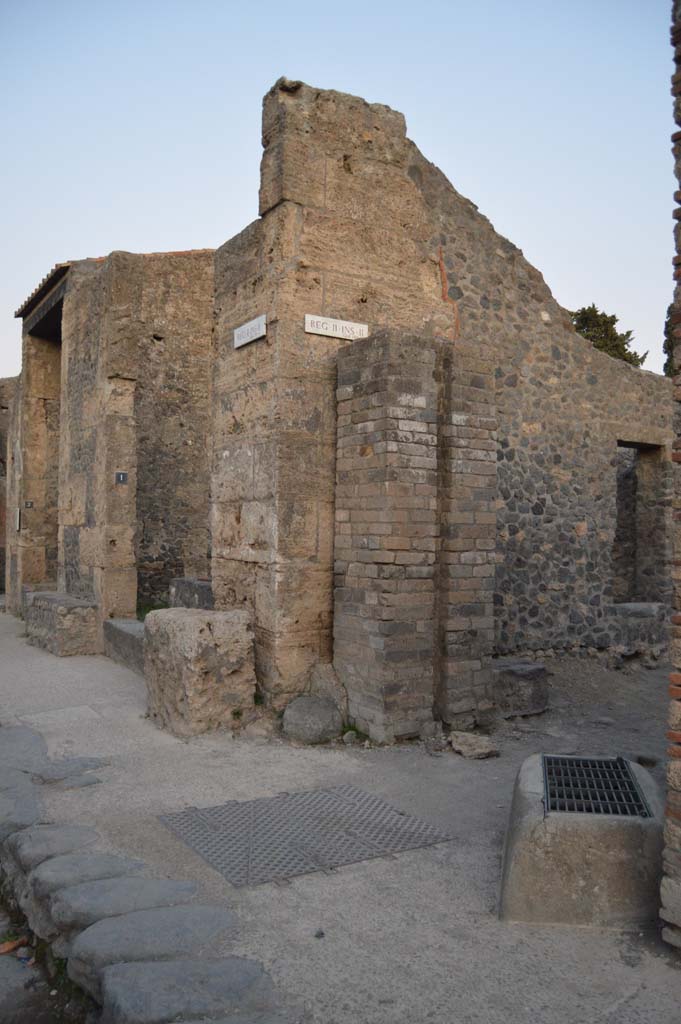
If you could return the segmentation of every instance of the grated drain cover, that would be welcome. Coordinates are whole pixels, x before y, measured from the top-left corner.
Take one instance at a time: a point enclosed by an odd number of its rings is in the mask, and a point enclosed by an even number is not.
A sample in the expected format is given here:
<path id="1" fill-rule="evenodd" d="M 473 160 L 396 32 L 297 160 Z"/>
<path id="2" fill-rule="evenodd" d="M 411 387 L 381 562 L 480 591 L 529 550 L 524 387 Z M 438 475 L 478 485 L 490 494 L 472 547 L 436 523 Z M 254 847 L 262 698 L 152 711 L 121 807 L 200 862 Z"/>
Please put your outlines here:
<path id="1" fill-rule="evenodd" d="M 543 755 L 544 783 L 544 803 L 546 811 L 555 811 L 645 817 L 651 817 L 650 810 L 627 761 L 623 757 L 596 759 L 548 755 Z"/>
<path id="2" fill-rule="evenodd" d="M 422 821 L 396 810 L 380 798 L 348 785 L 242 802 L 232 801 L 216 807 L 192 808 L 161 816 L 160 821 L 236 887 L 258 885 L 449 841 L 452 837 Z"/>

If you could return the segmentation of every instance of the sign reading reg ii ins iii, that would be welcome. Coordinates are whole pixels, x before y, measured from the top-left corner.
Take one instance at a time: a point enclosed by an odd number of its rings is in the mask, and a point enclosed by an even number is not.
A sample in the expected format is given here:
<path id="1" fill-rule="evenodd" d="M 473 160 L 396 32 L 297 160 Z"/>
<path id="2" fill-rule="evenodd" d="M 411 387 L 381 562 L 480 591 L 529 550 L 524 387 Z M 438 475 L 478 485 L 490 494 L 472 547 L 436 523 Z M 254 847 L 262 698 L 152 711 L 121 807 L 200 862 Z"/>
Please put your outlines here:
<path id="1" fill-rule="evenodd" d="M 305 314 L 305 333 L 355 340 L 369 337 L 369 329 L 367 324 L 357 323 L 320 316 Z"/>
<path id="2" fill-rule="evenodd" d="M 235 350 L 236 349 L 265 336 L 267 332 L 266 319 L 266 314 L 262 314 L 254 319 L 242 325 L 234 330 L 233 342 Z"/>

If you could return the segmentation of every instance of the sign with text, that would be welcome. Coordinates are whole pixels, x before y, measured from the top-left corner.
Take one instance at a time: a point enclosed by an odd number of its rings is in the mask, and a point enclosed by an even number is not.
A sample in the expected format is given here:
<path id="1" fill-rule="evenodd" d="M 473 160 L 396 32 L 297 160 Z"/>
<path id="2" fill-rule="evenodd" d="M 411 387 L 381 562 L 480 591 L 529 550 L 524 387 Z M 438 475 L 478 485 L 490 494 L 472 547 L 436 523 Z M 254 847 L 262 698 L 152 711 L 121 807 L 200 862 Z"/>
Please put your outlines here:
<path id="1" fill-rule="evenodd" d="M 234 330 L 234 348 L 236 349 L 265 336 L 267 332 L 266 318 L 266 314 L 262 314 L 256 318 L 242 325 Z"/>
<path id="2" fill-rule="evenodd" d="M 307 333 L 345 339 L 354 339 L 367 338 L 369 334 L 368 324 L 357 323 L 325 317 L 305 314 L 305 332 Z"/>

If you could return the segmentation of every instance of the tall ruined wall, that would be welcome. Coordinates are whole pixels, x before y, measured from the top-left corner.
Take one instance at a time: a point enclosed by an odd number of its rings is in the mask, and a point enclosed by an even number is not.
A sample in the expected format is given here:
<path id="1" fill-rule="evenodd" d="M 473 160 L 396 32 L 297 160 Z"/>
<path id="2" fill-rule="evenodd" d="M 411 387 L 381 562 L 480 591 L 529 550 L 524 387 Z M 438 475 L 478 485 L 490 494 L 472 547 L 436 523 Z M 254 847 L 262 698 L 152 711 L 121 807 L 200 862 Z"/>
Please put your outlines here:
<path id="1" fill-rule="evenodd" d="M 212 252 L 143 255 L 116 252 L 102 261 L 72 266 L 63 314 L 63 391 L 61 464 L 61 587 L 76 596 L 93 596 L 100 604 L 106 589 L 104 614 L 134 615 L 137 602 L 146 605 L 166 602 L 170 578 L 187 573 L 205 574 L 208 563 L 208 360 L 212 314 Z"/>
<path id="2" fill-rule="evenodd" d="M 569 315 L 553 298 L 540 273 L 525 260 L 520 250 L 496 233 L 489 221 L 451 187 L 442 174 L 411 145 L 408 172 L 419 187 L 433 230 L 430 245 L 441 253 L 448 297 L 455 304 L 463 336 L 486 342 L 494 353 L 499 444 L 496 596 L 497 646 L 498 652 L 608 645 L 607 607 L 613 600 L 613 549 L 616 520 L 618 440 L 667 447 L 657 454 L 655 479 L 651 483 L 651 519 L 663 519 L 654 537 L 655 559 L 661 570 L 657 588 L 648 588 L 645 599 L 669 597 L 663 582 L 671 555 L 663 534 L 670 499 L 669 446 L 671 431 L 669 408 L 670 383 L 665 379 L 633 368 L 598 351 L 572 329 Z"/>
<path id="3" fill-rule="evenodd" d="M 135 256 L 138 291 L 137 305 L 129 312 L 137 333 L 135 409 L 137 456 L 137 511 L 138 525 L 135 548 L 138 571 L 138 603 L 143 606 L 167 604 L 169 583 L 173 577 L 210 575 L 209 496 L 209 427 L 210 353 L 213 311 L 213 251 Z"/>
<path id="4" fill-rule="evenodd" d="M 304 686 L 314 661 L 330 657 L 329 625 L 333 608 L 331 536 L 334 493 L 334 385 L 336 356 L 348 341 L 305 333 L 304 314 L 319 314 L 367 324 L 371 333 L 382 327 L 412 330 L 416 337 L 445 339 L 452 348 L 450 391 L 465 404 L 465 416 L 479 414 L 498 428 L 497 541 L 494 546 L 489 522 L 475 521 L 453 488 L 442 538 L 448 568 L 441 576 L 441 600 L 461 632 L 456 642 L 445 641 L 461 665 L 477 663 L 492 608 L 494 565 L 497 573 L 495 614 L 498 650 L 509 651 L 607 643 L 606 608 L 612 600 L 617 481 L 617 441 L 666 447 L 670 441 L 669 382 L 609 359 L 572 330 L 568 313 L 556 303 L 541 276 L 406 138 L 404 118 L 393 110 L 353 97 L 282 80 L 264 98 L 260 220 L 219 250 L 216 259 L 216 306 L 213 409 L 216 433 L 212 472 L 213 578 L 219 604 L 245 600 L 254 606 L 259 675 L 264 688 L 280 702 Z M 664 520 L 669 498 L 668 453 L 657 451 L 651 505 Z M 269 320 L 267 338 L 234 351 L 232 329 L 263 312 Z M 470 614 L 457 614 L 456 605 L 470 606 L 465 590 L 486 573 L 489 591 Z M 664 567 L 669 559 L 662 536 L 656 539 L 656 561 Z M 464 448 L 472 426 L 453 442 Z"/>
<path id="5" fill-rule="evenodd" d="M 15 391 L 17 382 L 16 378 L 2 378 L 0 382 L 0 594 L 5 592 L 6 557 L 7 513 L 8 438 L 10 418 L 10 407 Z"/>

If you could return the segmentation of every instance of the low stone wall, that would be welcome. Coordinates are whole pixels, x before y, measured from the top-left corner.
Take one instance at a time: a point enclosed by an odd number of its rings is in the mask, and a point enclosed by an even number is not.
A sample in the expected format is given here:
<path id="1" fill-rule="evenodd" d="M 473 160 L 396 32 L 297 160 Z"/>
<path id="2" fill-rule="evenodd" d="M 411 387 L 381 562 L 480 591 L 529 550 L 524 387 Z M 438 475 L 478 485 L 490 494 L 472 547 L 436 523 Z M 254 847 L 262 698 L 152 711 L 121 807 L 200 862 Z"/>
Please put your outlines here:
<path id="1" fill-rule="evenodd" d="M 253 639 L 249 614 L 241 610 L 218 612 L 193 609 L 169 609 L 149 613 L 145 619 L 144 668 L 150 717 L 176 735 L 187 736 L 234 725 L 254 706 L 256 684 Z"/>
<path id="2" fill-rule="evenodd" d="M 51 591 L 31 591 L 24 594 L 23 608 L 29 644 L 42 648 L 58 656 L 86 655 L 99 653 L 100 649 L 98 611 L 95 603 L 71 597 L 64 593 Z"/>

